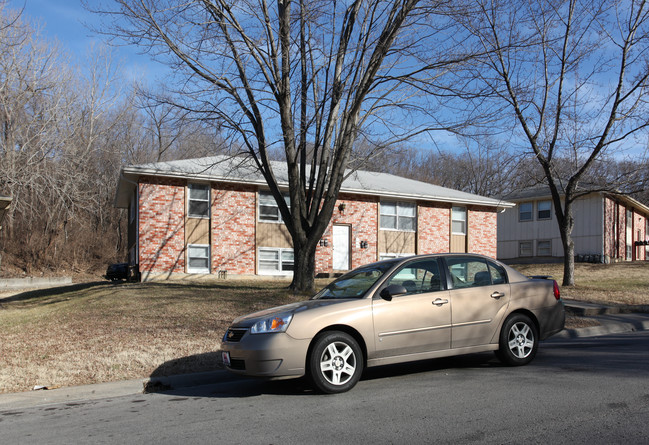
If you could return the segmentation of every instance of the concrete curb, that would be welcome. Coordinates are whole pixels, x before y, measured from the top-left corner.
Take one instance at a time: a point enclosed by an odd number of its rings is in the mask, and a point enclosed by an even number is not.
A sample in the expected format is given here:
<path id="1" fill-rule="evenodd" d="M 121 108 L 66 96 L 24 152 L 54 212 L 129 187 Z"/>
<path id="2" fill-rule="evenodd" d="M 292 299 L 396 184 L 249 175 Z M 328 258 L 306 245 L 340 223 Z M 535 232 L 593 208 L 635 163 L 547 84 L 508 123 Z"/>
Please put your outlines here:
<path id="1" fill-rule="evenodd" d="M 550 338 L 578 338 L 593 337 L 605 335 L 649 330 L 649 314 L 618 314 L 616 315 L 607 315 L 594 317 L 601 324 L 598 326 L 587 327 L 574 329 L 565 329 Z"/>
<path id="2" fill-rule="evenodd" d="M 62 286 L 72 284 L 72 277 L 26 277 L 24 278 L 6 278 L 0 279 L 0 291 L 13 290 L 19 290 L 23 289 L 27 290 L 32 289 L 38 289 Z"/>
<path id="3" fill-rule="evenodd" d="M 579 316 L 595 317 L 600 315 L 631 314 L 640 313 L 649 314 L 649 305 L 609 306 L 574 300 L 564 300 L 564 304 L 567 314 Z"/>
<path id="4" fill-rule="evenodd" d="M 17 393 L 0 394 L 0 412 L 64 403 L 68 404 L 138 394 L 159 392 L 218 383 L 228 383 L 245 378 L 224 370 L 214 370 L 216 371 L 170 376 L 164 376 L 130 380 L 60 388 L 48 390 L 39 390 Z"/>

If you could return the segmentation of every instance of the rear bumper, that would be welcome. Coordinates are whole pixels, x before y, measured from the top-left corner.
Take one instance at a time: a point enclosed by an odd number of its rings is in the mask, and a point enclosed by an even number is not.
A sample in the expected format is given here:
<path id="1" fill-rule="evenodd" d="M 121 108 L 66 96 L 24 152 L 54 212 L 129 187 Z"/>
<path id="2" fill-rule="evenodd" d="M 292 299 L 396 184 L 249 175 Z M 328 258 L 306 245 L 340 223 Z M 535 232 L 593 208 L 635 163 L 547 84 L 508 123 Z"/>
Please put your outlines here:
<path id="1" fill-rule="evenodd" d="M 557 303 L 551 306 L 543 308 L 535 313 L 539 322 L 539 332 L 540 340 L 544 340 L 564 329 L 565 323 L 565 309 L 562 301 L 560 299 Z"/>

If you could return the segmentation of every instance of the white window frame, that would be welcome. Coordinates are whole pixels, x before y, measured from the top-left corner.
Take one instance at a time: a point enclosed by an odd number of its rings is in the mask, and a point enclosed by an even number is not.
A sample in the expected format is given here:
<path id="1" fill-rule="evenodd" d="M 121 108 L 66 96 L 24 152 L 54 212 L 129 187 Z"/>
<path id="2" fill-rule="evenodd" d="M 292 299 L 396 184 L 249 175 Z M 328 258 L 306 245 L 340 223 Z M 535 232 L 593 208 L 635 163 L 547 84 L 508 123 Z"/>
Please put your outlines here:
<path id="1" fill-rule="evenodd" d="M 204 244 L 188 244 L 187 247 L 187 272 L 190 273 L 205 274 L 209 274 L 211 269 L 211 250 L 210 245 Z M 207 268 L 201 268 L 191 267 L 191 258 L 207 259 Z M 196 256 L 192 257 L 190 254 L 192 248 L 206 249 L 207 253 L 207 256 Z"/>
<path id="2" fill-rule="evenodd" d="M 518 218 L 519 222 L 526 222 L 533 221 L 534 219 L 534 207 L 533 202 L 523 202 L 525 203 L 520 203 L 518 206 Z M 529 218 L 524 219 L 522 218 L 523 210 L 523 206 L 529 206 L 529 212 L 524 212 L 525 214 L 529 213 Z"/>
<path id="3" fill-rule="evenodd" d="M 633 221 L 634 213 L 631 208 L 626 208 L 625 217 L 625 229 L 626 227 L 625 236 L 625 260 L 629 261 L 633 260 Z"/>
<path id="4" fill-rule="evenodd" d="M 415 255 L 415 253 L 393 253 L 387 252 L 389 253 L 380 253 L 379 255 L 379 259 L 380 261 L 385 260 L 399 258 L 407 257 Z"/>
<path id="5" fill-rule="evenodd" d="M 532 257 L 534 256 L 533 249 L 534 245 L 533 241 L 519 241 L 518 250 L 519 257 Z M 529 244 L 529 254 L 523 254 L 523 245 L 526 245 Z"/>
<path id="6" fill-rule="evenodd" d="M 282 223 L 284 222 L 278 205 L 273 196 L 271 192 L 267 190 L 260 190 L 258 193 L 258 221 L 268 223 Z M 271 199 L 267 201 L 262 206 L 275 208 L 277 211 L 277 219 L 268 219 L 264 218 L 261 211 L 262 203 L 262 195 L 267 198 Z M 290 208 L 290 198 L 288 193 L 281 193 L 284 198 L 286 203 Z"/>
<path id="7" fill-rule="evenodd" d="M 537 240 L 537 247 L 536 256 L 552 256 L 552 240 L 547 239 L 545 240 Z M 547 249 L 542 247 L 541 248 L 542 243 L 547 243 L 548 245 Z M 544 253 L 544 250 L 547 250 L 547 253 Z"/>
<path id="8" fill-rule="evenodd" d="M 538 201 L 537 204 L 537 209 L 536 213 L 537 217 L 537 220 L 548 220 L 552 219 L 552 201 L 550 200 L 545 200 L 543 201 Z M 541 209 L 541 205 L 546 203 L 550 206 L 549 207 L 548 209 Z M 546 211 L 548 212 L 548 216 L 546 216 L 542 217 L 540 213 L 542 212 L 540 211 Z"/>
<path id="9" fill-rule="evenodd" d="M 282 270 L 284 265 L 289 263 L 294 265 L 294 259 L 290 262 L 283 259 L 283 254 L 288 252 L 293 253 L 293 248 L 280 248 L 264 247 L 260 247 L 257 252 L 259 252 L 257 260 L 258 264 L 257 266 L 259 275 L 289 275 L 289 276 L 293 274 L 293 270 Z M 277 252 L 277 269 L 274 270 L 262 269 L 261 265 L 263 260 L 261 258 L 261 252 Z"/>
<path id="10" fill-rule="evenodd" d="M 187 208 L 187 216 L 193 218 L 210 218 L 210 207 L 211 188 L 209 184 L 201 183 L 189 183 L 187 186 L 188 191 Z M 203 202 L 207 204 L 207 214 L 193 214 L 191 211 L 191 202 Z M 197 188 L 202 188 L 207 188 L 207 198 L 202 198 L 192 197 L 192 189 Z"/>
<path id="11" fill-rule="evenodd" d="M 382 201 L 380 204 L 380 213 L 379 217 L 381 230 L 387 230 L 405 232 L 411 232 L 413 233 L 417 231 L 417 203 L 404 201 Z M 400 229 L 399 219 L 412 219 L 413 223 L 413 229 Z M 394 218 L 395 222 L 394 227 L 388 227 L 384 226 L 384 216 Z M 411 209 L 414 211 L 412 216 L 401 214 L 402 209 Z M 386 213 L 386 207 L 388 206 L 394 206 L 394 213 Z"/>
<path id="12" fill-rule="evenodd" d="M 451 210 L 451 233 L 454 235 L 460 235 L 467 236 L 468 226 L 467 222 L 468 220 L 468 212 L 467 207 L 459 206 L 453 206 Z M 453 222 L 462 222 L 462 231 L 455 230 Z"/>

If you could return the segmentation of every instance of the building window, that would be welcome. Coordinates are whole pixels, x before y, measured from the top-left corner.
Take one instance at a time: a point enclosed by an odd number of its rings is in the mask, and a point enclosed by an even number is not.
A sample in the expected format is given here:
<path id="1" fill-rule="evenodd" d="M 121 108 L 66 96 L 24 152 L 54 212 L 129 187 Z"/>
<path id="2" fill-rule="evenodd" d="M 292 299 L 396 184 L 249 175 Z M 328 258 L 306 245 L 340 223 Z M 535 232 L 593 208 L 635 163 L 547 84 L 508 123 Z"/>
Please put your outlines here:
<path id="1" fill-rule="evenodd" d="M 265 274 L 269 275 L 276 274 L 286 274 L 291 273 L 294 269 L 294 254 L 293 249 L 287 248 L 259 248 L 259 274 Z"/>
<path id="2" fill-rule="evenodd" d="M 210 249 L 209 245 L 188 245 L 188 264 L 187 269 L 188 273 L 210 273 Z"/>
<path id="3" fill-rule="evenodd" d="M 259 221 L 270 222 L 283 222 L 276 200 L 270 191 L 259 191 Z M 288 194 L 282 194 L 287 205 L 290 206 L 290 199 Z"/>
<path id="4" fill-rule="evenodd" d="M 552 245 L 551 240 L 541 240 L 537 241 L 537 256 L 552 256 Z"/>
<path id="5" fill-rule="evenodd" d="M 390 229 L 404 231 L 416 231 L 416 207 L 414 203 L 402 202 L 382 202 L 380 206 L 380 223 L 381 229 Z"/>
<path id="6" fill-rule="evenodd" d="M 546 219 L 551 219 L 551 213 L 552 205 L 551 201 L 547 200 L 549 201 L 539 201 L 537 204 L 537 219 L 541 220 Z"/>
<path id="7" fill-rule="evenodd" d="M 467 209 L 464 207 L 457 207 L 453 206 L 451 214 L 451 228 L 452 234 L 457 235 L 466 235 L 467 231 Z"/>
<path id="8" fill-rule="evenodd" d="M 523 222 L 524 221 L 531 221 L 533 218 L 533 205 L 530 201 L 529 203 L 523 203 L 519 204 L 519 221 Z"/>
<path id="9" fill-rule="evenodd" d="M 188 216 L 193 217 L 209 217 L 210 186 L 206 184 L 188 184 L 189 195 L 188 204 Z"/>
<path id="10" fill-rule="evenodd" d="M 534 254 L 533 253 L 532 251 L 533 247 L 532 241 L 523 241 L 519 242 L 519 257 L 530 257 Z"/>

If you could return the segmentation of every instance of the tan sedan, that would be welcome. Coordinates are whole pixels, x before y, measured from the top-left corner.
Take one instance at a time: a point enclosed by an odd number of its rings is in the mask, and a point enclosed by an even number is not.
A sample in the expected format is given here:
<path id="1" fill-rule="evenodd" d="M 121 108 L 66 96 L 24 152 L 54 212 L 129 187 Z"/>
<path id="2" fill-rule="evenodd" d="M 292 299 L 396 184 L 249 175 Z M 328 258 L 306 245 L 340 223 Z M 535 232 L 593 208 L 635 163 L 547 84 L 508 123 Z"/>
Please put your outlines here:
<path id="1" fill-rule="evenodd" d="M 510 267 L 483 256 L 471 254 L 439 254 L 393 259 L 365 265 L 346 274 L 331 283 L 310 300 L 274 308 L 237 318 L 226 333 L 222 343 L 222 358 L 227 369 L 244 375 L 274 377 L 299 377 L 306 374 L 317 389 L 326 393 L 346 392 L 355 385 L 366 367 L 480 352 L 493 350 L 501 361 L 509 365 L 525 365 L 534 358 L 540 341 L 563 329 L 565 315 L 557 284 L 554 280 L 528 278 Z"/>

